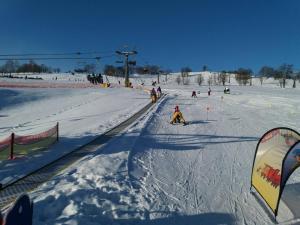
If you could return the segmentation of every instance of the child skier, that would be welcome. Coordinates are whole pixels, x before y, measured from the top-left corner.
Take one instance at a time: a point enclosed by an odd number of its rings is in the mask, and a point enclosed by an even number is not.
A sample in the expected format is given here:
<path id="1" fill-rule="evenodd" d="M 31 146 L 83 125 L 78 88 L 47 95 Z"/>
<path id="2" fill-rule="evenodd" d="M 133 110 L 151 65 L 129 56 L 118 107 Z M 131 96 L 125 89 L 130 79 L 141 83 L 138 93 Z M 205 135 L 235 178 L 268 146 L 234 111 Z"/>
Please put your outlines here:
<path id="1" fill-rule="evenodd" d="M 161 96 L 161 92 L 162 94 L 161 90 L 160 85 L 157 89 L 157 97 L 160 98 Z"/>
<path id="2" fill-rule="evenodd" d="M 230 89 L 227 87 L 225 87 L 224 92 L 224 94 L 230 94 Z"/>
<path id="3" fill-rule="evenodd" d="M 181 123 L 181 122 L 185 125 L 186 125 L 186 121 L 185 121 L 181 112 L 180 111 L 178 105 L 177 107 L 176 105 L 175 110 L 173 114 L 172 119 L 170 122 L 172 124 L 177 123 Z"/>
<path id="4" fill-rule="evenodd" d="M 157 100 L 157 95 L 154 87 L 151 91 L 151 97 L 152 103 L 155 103 Z"/>
<path id="5" fill-rule="evenodd" d="M 191 98 L 192 97 L 197 98 L 196 91 L 194 91 L 193 90 Z"/>

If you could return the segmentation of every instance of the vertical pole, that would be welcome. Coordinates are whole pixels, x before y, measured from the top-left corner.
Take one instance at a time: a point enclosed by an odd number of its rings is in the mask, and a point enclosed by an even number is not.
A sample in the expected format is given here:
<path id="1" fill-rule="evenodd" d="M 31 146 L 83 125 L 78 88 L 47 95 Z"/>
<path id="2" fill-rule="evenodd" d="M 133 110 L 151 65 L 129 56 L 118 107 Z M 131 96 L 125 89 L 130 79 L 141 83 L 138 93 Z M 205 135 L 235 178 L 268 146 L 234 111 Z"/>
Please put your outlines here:
<path id="1" fill-rule="evenodd" d="M 126 53 L 125 58 L 125 87 L 129 87 L 129 75 L 128 60 L 128 56 Z"/>
<path id="2" fill-rule="evenodd" d="M 208 120 L 209 107 L 207 105 L 207 122 Z"/>
<path id="3" fill-rule="evenodd" d="M 59 123 L 58 121 L 56 127 L 57 125 L 57 141 L 59 141 Z"/>
<path id="4" fill-rule="evenodd" d="M 125 56 L 124 68 L 125 72 L 124 70 L 125 74 L 124 73 L 125 77 L 125 87 L 129 87 L 129 63 L 128 59 L 129 55 L 134 55 L 138 53 L 135 51 L 128 51 L 130 52 L 125 51 L 121 52 L 122 51 L 116 51 L 116 53 L 120 55 Z"/>
<path id="5" fill-rule="evenodd" d="M 14 140 L 14 136 L 15 136 L 13 132 L 11 135 L 10 151 L 10 159 L 12 160 L 14 158 L 13 153 Z"/>

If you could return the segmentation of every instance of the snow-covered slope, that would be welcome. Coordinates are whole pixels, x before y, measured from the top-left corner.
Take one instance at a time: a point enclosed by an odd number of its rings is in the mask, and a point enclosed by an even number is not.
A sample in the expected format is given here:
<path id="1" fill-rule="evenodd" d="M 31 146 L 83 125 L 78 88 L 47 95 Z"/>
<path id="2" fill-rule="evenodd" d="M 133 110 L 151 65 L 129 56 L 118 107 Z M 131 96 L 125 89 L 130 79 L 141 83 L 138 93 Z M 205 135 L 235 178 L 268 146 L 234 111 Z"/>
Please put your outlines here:
<path id="1" fill-rule="evenodd" d="M 201 92 L 197 99 L 191 99 L 191 92 L 198 86 L 184 86 L 184 88 L 174 88 L 173 84 L 163 88 L 170 93 L 166 99 L 123 134 L 110 142 L 104 149 L 100 149 L 97 155 L 88 156 L 66 170 L 52 181 L 45 184 L 31 194 L 35 203 L 34 224 L 194 224 L 274 224 L 264 209 L 249 191 L 252 162 L 257 142 L 263 133 L 274 127 L 287 126 L 299 131 L 300 123 L 300 101 L 298 97 L 300 93 L 298 89 L 283 89 L 263 87 L 247 87 L 231 86 L 231 95 L 223 95 L 223 87 L 213 87 L 211 97 L 206 96 L 206 87 L 195 89 Z M 170 117 L 175 105 L 179 106 L 185 118 L 189 122 L 189 126 L 169 125 Z M 279 221 L 288 221 L 290 214 L 282 202 L 279 211 Z M 289 183 L 300 182 L 300 175 L 291 177 Z"/>
<path id="2" fill-rule="evenodd" d="M 140 90 L 120 88 L 103 89 L 99 88 L 80 89 L 0 89 L 0 94 L 3 98 L 0 107 L 0 140 L 7 137 L 13 132 L 19 135 L 26 135 L 35 134 L 49 129 L 59 122 L 59 142 L 54 145 L 47 151 L 41 152 L 33 157 L 24 157 L 21 159 L 1 162 L 0 179 L 0 183 L 6 184 L 18 177 L 23 175 L 52 161 L 58 157 L 90 141 L 100 134 L 104 132 L 128 118 L 144 106 L 150 102 L 149 95 L 145 92 Z"/>

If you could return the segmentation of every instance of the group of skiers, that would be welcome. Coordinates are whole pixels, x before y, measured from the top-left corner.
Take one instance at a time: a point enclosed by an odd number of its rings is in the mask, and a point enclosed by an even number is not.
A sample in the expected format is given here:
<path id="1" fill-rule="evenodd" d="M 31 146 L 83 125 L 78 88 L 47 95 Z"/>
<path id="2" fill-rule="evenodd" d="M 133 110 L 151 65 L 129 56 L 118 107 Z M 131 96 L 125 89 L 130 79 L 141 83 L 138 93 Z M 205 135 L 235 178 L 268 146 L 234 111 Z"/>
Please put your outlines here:
<path id="1" fill-rule="evenodd" d="M 178 105 L 176 105 L 173 113 L 172 118 L 170 122 L 171 124 L 178 123 L 183 123 L 183 125 L 186 125 L 187 123 L 184 118 L 182 113 L 180 110 Z M 156 92 L 155 88 L 152 89 L 151 94 L 151 98 L 153 103 L 157 101 L 157 98 L 161 96 L 161 89 L 162 88 L 158 87 Z M 191 97 L 197 98 L 197 96 L 196 91 L 192 91 L 192 95 Z M 230 89 L 226 87 L 225 86 L 224 93 L 230 93 Z M 211 94 L 211 89 L 209 86 L 208 91 L 208 96 L 212 95 Z M 198 94 L 200 94 L 200 91 L 198 91 Z"/>
<path id="2" fill-rule="evenodd" d="M 197 98 L 197 96 L 196 91 L 192 91 L 192 96 L 190 97 Z M 209 86 L 208 92 L 208 96 L 212 95 L 211 94 L 211 90 Z M 200 94 L 200 91 L 198 91 L 198 94 Z"/>
<path id="3" fill-rule="evenodd" d="M 151 92 L 150 93 L 151 99 L 153 104 L 154 103 L 158 100 L 157 99 L 161 97 L 162 92 L 160 87 L 160 85 L 157 89 L 156 91 L 155 88 L 152 88 Z"/>

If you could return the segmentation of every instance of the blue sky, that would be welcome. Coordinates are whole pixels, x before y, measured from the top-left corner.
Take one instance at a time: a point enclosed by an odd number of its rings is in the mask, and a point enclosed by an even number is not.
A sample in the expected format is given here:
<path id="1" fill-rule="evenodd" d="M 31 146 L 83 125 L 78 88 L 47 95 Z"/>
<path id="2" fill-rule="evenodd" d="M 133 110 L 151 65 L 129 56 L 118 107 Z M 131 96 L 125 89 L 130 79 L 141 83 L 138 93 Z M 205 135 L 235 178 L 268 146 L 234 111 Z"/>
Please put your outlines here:
<path id="1" fill-rule="evenodd" d="M 276 67 L 283 63 L 289 63 L 294 64 L 295 68 L 300 68 L 300 1 L 294 0 L 182 0 L 165 1 L 161 0 L 106 0 L 2 0 L 0 10 L 0 54 L 29 53 L 50 53 L 100 51 L 103 55 L 121 48 L 126 45 L 136 49 L 139 53 L 136 58 L 138 64 L 157 64 L 176 71 L 185 66 L 189 66 L 195 71 L 200 71 L 205 63 L 210 70 L 235 69 L 242 67 L 251 68 L 256 72 L 262 65 L 268 65 Z M 66 70 L 87 60 L 80 61 L 44 61 L 44 63 L 59 67 Z M 117 58 L 106 58 L 100 61 L 101 65 L 114 63 Z"/>

